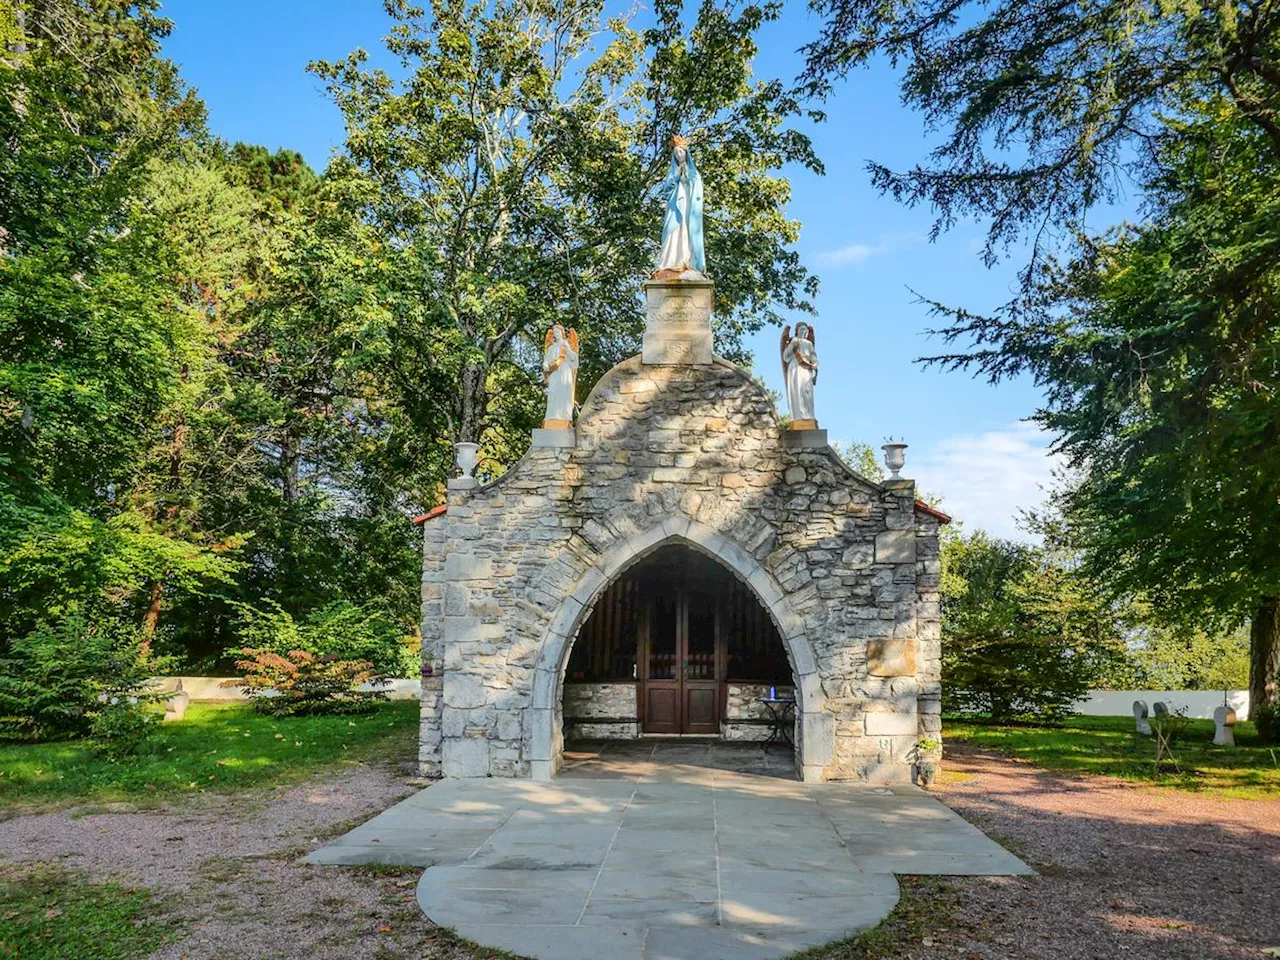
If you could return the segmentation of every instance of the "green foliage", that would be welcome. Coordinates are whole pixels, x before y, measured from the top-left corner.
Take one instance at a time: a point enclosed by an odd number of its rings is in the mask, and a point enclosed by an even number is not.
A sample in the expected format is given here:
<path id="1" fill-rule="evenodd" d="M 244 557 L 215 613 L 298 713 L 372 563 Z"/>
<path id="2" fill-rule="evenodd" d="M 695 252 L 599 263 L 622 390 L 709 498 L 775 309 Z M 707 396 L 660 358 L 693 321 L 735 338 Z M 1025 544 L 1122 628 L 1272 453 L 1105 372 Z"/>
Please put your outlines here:
<path id="1" fill-rule="evenodd" d="M 0 48 L 6 51 L 6 65 L 14 62 L 18 59 L 20 46 L 24 38 L 24 34 L 18 23 L 18 13 L 17 0 L 0 0 Z"/>
<path id="2" fill-rule="evenodd" d="M 106 623 L 92 623 L 73 613 L 52 624 L 44 625 L 11 642 L 7 655 L 0 657 L 0 736 L 6 739 L 47 740 L 89 735 L 100 715 L 107 711 L 113 715 L 103 720 L 101 732 L 105 737 L 110 730 L 123 731 L 126 723 L 121 714 L 141 712 L 164 695 L 148 691 L 148 681 L 167 664 L 142 659 L 137 631 Z"/>
<path id="3" fill-rule="evenodd" d="M 403 632 L 385 612 L 369 607 L 361 607 L 345 601 L 336 601 L 311 612 L 300 624 L 275 601 L 264 600 L 260 608 L 238 603 L 241 615 L 240 638 L 245 646 L 285 654 L 296 649 L 318 656 L 332 656 L 342 660 L 369 661 L 379 673 L 386 675 L 416 677 L 420 671 L 420 660 L 412 655 Z"/>
<path id="4" fill-rule="evenodd" d="M 190 328 L 165 308 L 172 293 L 161 280 L 156 233 L 133 215 L 129 199 L 142 181 L 145 162 L 202 117 L 198 104 L 185 96 L 171 64 L 155 55 L 169 23 L 155 15 L 157 3 L 91 0 L 81 3 L 22 4 L 26 54 L 0 73 L 0 198 L 0 388 L 0 447 L 20 479 L 47 483 L 77 506 L 95 491 L 120 482 L 144 447 L 162 408 L 177 388 L 181 359 L 195 349 Z"/>
<path id="5" fill-rule="evenodd" d="M 149 891 L 127 889 L 115 884 L 95 885 L 76 873 L 44 866 L 29 868 L 7 866 L 0 868 L 0 954 L 31 960 L 64 960 L 71 957 L 92 957 L 96 960 L 127 960 L 151 954 L 169 940 L 172 934 L 158 914 Z"/>
<path id="6" fill-rule="evenodd" d="M 312 63 L 348 122 L 346 154 L 329 172 L 365 196 L 378 234 L 372 257 L 392 308 L 366 336 L 399 402 L 421 436 L 484 441 L 500 468 L 523 452 L 523 436 L 540 415 L 538 363 L 542 334 L 553 322 L 576 326 L 582 336 L 581 392 L 607 368 L 636 350 L 641 324 L 636 296 L 655 259 L 663 206 L 656 192 L 669 160 L 668 139 L 678 131 L 690 134 L 707 187 L 707 252 L 717 280 L 717 342 L 722 352 L 739 356 L 741 335 L 777 318 L 779 308 L 807 309 L 816 285 L 791 248 L 799 228 L 782 213 L 790 188 L 777 171 L 786 162 L 818 168 L 807 137 L 785 126 L 801 108 L 780 82 L 753 80 L 757 33 L 781 10 L 775 3 L 731 8 L 703 4 L 686 27 L 683 4 L 659 2 L 651 28 L 639 32 L 624 17 L 606 19 L 599 0 L 568 6 L 541 6 L 507 0 L 491 5 L 389 4 L 396 22 L 386 44 L 407 75 L 403 81 L 366 66 L 362 50 L 341 61 Z"/>
<path id="7" fill-rule="evenodd" d="M 238 565 L 232 558 L 184 540 L 164 535 L 146 518 L 134 512 L 125 512 L 104 521 L 78 509 L 66 513 L 12 510 L 13 524 L 0 534 L 0 618 L 10 632 L 33 628 L 38 618 L 66 616 L 77 612 L 94 618 L 115 619 L 136 611 L 140 586 L 162 575 L 178 588 L 196 591 L 210 584 L 231 584 Z M 0 498 L 0 519 L 5 504 Z"/>
<path id="8" fill-rule="evenodd" d="M 1130 642 L 1134 677 L 1114 686 L 1161 690 L 1218 690 L 1247 688 L 1249 677 L 1249 644 L 1245 631 L 1209 631 L 1148 621 Z"/>
<path id="9" fill-rule="evenodd" d="M 1054 552 L 989 537 L 980 531 L 966 537 L 955 534 L 944 539 L 943 646 L 944 707 L 950 711 L 988 715 L 1001 720 L 1022 717 L 1059 718 L 1071 712 L 1072 704 L 1082 698 L 1092 683 L 1124 650 L 1119 627 L 1110 608 Z"/>
<path id="10" fill-rule="evenodd" d="M 837 442 L 832 444 L 832 448 L 840 458 L 859 474 L 867 479 L 877 482 L 882 481 L 886 475 L 884 467 L 871 446 L 860 442 L 852 441 L 847 443 Z"/>
<path id="11" fill-rule="evenodd" d="M 134 802 L 293 784 L 314 775 L 317 771 L 362 763 L 411 763 L 415 757 L 419 706 L 414 700 L 380 704 L 371 714 L 277 718 L 262 714 L 246 704 L 190 704 L 182 721 L 163 724 L 125 763 L 112 761 L 86 741 L 47 744 L 0 744 L 0 806 L 50 802 L 82 804 L 125 800 Z"/>
<path id="12" fill-rule="evenodd" d="M 151 495 L 162 485 L 147 473 L 159 462 L 167 476 L 171 458 L 163 454 L 182 439 L 181 416 L 214 336 L 198 316 L 183 311 L 168 223 L 140 202 L 154 167 L 186 135 L 199 135 L 203 109 L 183 88 L 172 65 L 157 53 L 170 24 L 156 15 L 157 4 L 99 0 L 56 3 L 20 4 L 23 53 L 0 72 L 0 259 L 0 505 L 0 648 L 44 619 L 77 610 L 91 617 L 141 615 L 132 603 L 146 592 L 148 578 L 169 576 L 184 588 L 225 577 L 229 566 L 209 553 L 211 546 L 164 523 L 172 505 L 156 505 Z"/>
<path id="13" fill-rule="evenodd" d="M 89 737 L 95 749 L 114 761 L 136 754 L 146 740 L 153 735 L 158 725 L 162 722 L 160 713 L 125 700 L 117 700 L 103 705 L 93 716 L 89 729 Z"/>
<path id="14" fill-rule="evenodd" d="M 238 602 L 271 596 L 299 616 L 339 599 L 384 605 L 406 631 L 416 619 L 412 514 L 419 491 L 411 464 L 427 462 L 419 446 L 390 449 L 386 435 L 410 436 L 351 346 L 369 318 L 356 307 L 381 293 L 352 263 L 369 250 L 353 205 L 336 204 L 295 152 L 208 143 L 202 128 L 202 108 L 158 50 L 170 27 L 153 2 L 21 3 L 22 55 L 0 57 L 0 319 L 0 650 L 44 621 L 69 614 L 143 624 L 148 636 L 192 665 L 218 667 Z"/>
<path id="15" fill-rule="evenodd" d="M 1254 720 L 1260 741 L 1269 744 L 1280 744 L 1280 713 L 1274 705 L 1264 704 L 1254 712 Z"/>
<path id="16" fill-rule="evenodd" d="M 832 79 L 883 54 L 903 67 L 903 95 L 944 138 L 925 162 L 902 173 L 873 164 L 874 182 L 906 203 L 930 203 L 938 212 L 935 233 L 973 215 L 989 219 L 988 263 L 1015 240 L 1032 240 L 1020 291 L 1004 309 L 985 317 L 937 304 L 949 321 L 942 334 L 968 349 L 931 359 L 947 368 L 970 368 L 993 382 L 1029 374 L 1046 395 L 1035 419 L 1056 436 L 1074 478 L 1060 505 L 1095 582 L 1107 584 L 1117 603 L 1141 599 L 1164 621 L 1221 635 L 1252 619 L 1250 683 L 1254 708 L 1280 697 L 1280 562 L 1275 553 L 1280 463 L 1274 455 L 1280 419 L 1274 383 L 1280 344 L 1276 305 L 1280 266 L 1280 22 L 1259 5 L 1173 5 L 1114 0 L 1098 5 L 1063 5 L 1044 0 L 984 4 L 936 0 L 887 6 L 874 0 L 814 0 L 812 6 L 827 18 L 822 34 L 808 49 L 809 90 L 829 93 Z M 1086 213 L 1132 183 L 1148 195 L 1143 223 L 1097 236 L 1086 230 Z"/>
<path id="17" fill-rule="evenodd" d="M 1221 634 L 1253 618 L 1251 685 L 1255 706 L 1276 698 L 1280 647 L 1276 597 L 1280 594 L 1280 559 L 1270 545 L 1279 537 L 1280 462 L 1274 455 L 1280 427 L 1280 400 L 1271 385 L 1280 356 L 1280 321 L 1274 308 L 1280 287 L 1280 163 L 1270 139 L 1221 103 L 1202 104 L 1195 123 L 1172 131 L 1158 143 L 1163 172 L 1150 183 L 1156 197 L 1146 225 L 1082 240 L 1079 255 L 1067 264 L 1049 266 L 1038 276 L 1034 303 L 990 318 L 960 317 L 946 335 L 975 343 L 974 352 L 944 359 L 949 363 L 972 366 L 994 380 L 1030 373 L 1046 392 L 1035 419 L 1056 436 L 1075 476 L 1057 504 L 1082 552 L 1088 574 L 1118 601 L 1140 597 L 1161 621 Z"/>
<path id="18" fill-rule="evenodd" d="M 92 623 L 140 624 L 146 648 L 180 658 L 185 669 L 223 670 L 248 606 L 275 625 L 268 645 L 373 662 L 380 673 L 416 674 L 411 646 L 420 604 L 420 539 L 410 517 L 439 501 L 457 437 L 485 437 L 484 475 L 495 476 L 522 454 L 541 413 L 538 348 L 547 325 L 566 320 L 583 333 L 582 388 L 637 347 L 642 316 L 637 297 L 659 237 L 668 137 L 679 130 L 692 135 L 708 189 L 707 244 L 716 275 L 720 349 L 740 356 L 742 337 L 787 309 L 807 310 L 817 285 L 794 251 L 799 225 L 786 218 L 786 163 L 819 169 L 807 137 L 790 128 L 802 106 L 780 82 L 753 76 L 757 40 L 781 7 L 659 4 L 646 29 L 606 16 L 599 1 L 565 7 L 438 4 L 423 12 L 395 2 L 389 50 L 402 61 L 401 81 L 366 67 L 360 55 L 315 66 L 349 123 L 346 150 L 320 177 L 293 151 L 211 141 L 201 105 L 160 50 L 170 28 L 154 0 L 0 2 L 0 380 L 0 655 L 45 623 L 76 616 Z"/>
<path id="19" fill-rule="evenodd" d="M 949 720 L 944 723 L 944 741 L 968 743 L 999 752 L 1060 772 L 1114 777 L 1137 783 L 1177 789 L 1225 799 L 1275 800 L 1280 793 L 1280 769 L 1272 751 L 1255 731 L 1252 723 L 1240 722 L 1235 727 L 1236 748 L 1213 746 L 1214 723 L 1210 720 L 1189 720 L 1176 752 L 1182 772 L 1157 771 L 1152 764 L 1153 738 L 1135 733 L 1132 717 L 1074 716 L 1052 727 L 1021 724 L 1005 725 L 969 720 Z"/>
<path id="20" fill-rule="evenodd" d="M 318 185 L 318 178 L 298 152 L 282 148 L 273 154 L 263 146 L 237 143 L 226 150 L 224 163 L 228 179 L 234 184 L 246 186 L 255 196 L 268 198 L 282 211 L 297 211 L 313 197 Z"/>
<path id="21" fill-rule="evenodd" d="M 257 709 L 271 716 L 288 716 L 361 713 L 371 711 L 386 695 L 375 686 L 388 682 L 377 674 L 372 663 L 341 659 L 332 655 L 314 655 L 302 650 L 291 650 L 281 654 L 271 650 L 246 648 L 239 651 L 243 659 L 236 661 L 236 668 L 244 673 L 242 679 L 228 683 L 244 686 Z M 366 682 L 376 689 L 359 689 Z"/>
<path id="22" fill-rule="evenodd" d="M 811 7 L 826 20 L 821 35 L 808 47 L 807 86 L 811 92 L 830 93 L 833 79 L 885 56 L 900 68 L 903 102 L 921 111 L 928 126 L 943 136 L 926 161 L 901 173 L 872 163 L 873 182 L 905 203 L 931 206 L 938 214 L 937 231 L 974 215 L 990 222 L 988 260 L 1004 246 L 1029 237 L 1033 259 L 1059 227 L 1070 236 L 1083 225 L 1087 211 L 1127 194 L 1131 180 L 1146 182 L 1163 161 L 1151 148 L 1165 133 L 1182 136 L 1181 126 L 1207 100 L 1218 102 L 1230 121 L 1266 140 L 1268 153 L 1280 155 L 1280 26 L 1267 7 L 1247 4 L 1169 4 L 1132 0 L 1109 0 L 1096 4 L 1063 4 L 1050 0 L 929 0 L 888 4 L 875 0 L 811 0 Z"/>

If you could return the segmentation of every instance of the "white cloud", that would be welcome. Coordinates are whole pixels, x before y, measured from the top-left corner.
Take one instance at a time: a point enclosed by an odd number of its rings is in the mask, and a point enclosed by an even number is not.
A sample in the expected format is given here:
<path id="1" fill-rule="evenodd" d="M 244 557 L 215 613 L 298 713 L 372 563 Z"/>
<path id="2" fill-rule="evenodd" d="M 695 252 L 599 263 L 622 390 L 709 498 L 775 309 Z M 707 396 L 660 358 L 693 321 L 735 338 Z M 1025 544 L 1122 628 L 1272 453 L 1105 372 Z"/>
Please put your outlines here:
<path id="1" fill-rule="evenodd" d="M 904 475 L 914 478 L 921 495 L 942 496 L 941 508 L 963 523 L 967 531 L 982 529 L 996 536 L 1026 540 L 1029 536 L 1015 526 L 1021 510 L 1041 506 L 1053 484 L 1053 472 L 1062 465 L 1061 458 L 1048 452 L 1050 437 L 1031 423 L 1017 423 L 1006 429 L 976 434 L 960 434 L 945 439 L 930 450 L 909 449 Z"/>
<path id="2" fill-rule="evenodd" d="M 874 244 L 854 243 L 839 248 L 818 253 L 817 258 L 821 266 L 835 268 L 859 265 L 874 257 L 893 252 L 901 247 L 921 242 L 925 238 L 919 233 L 904 232 L 883 236 Z"/>
<path id="3" fill-rule="evenodd" d="M 834 250 L 818 253 L 818 260 L 824 267 L 839 267 L 859 264 L 888 249 L 886 245 L 851 244 Z"/>

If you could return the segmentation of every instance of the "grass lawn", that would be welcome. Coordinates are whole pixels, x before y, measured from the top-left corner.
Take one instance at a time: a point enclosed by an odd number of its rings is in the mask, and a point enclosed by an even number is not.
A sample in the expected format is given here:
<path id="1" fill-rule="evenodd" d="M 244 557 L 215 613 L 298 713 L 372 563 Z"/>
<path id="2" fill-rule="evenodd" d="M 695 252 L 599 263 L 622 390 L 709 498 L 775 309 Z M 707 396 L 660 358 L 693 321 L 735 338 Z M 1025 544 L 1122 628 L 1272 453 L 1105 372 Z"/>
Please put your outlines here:
<path id="1" fill-rule="evenodd" d="M 954 895 L 946 878 L 931 876 L 899 876 L 900 898 L 898 903 L 879 925 L 856 936 L 791 955 L 791 960 L 906 960 L 916 955 L 920 947 L 930 947 L 945 934 L 952 920 Z"/>
<path id="2" fill-rule="evenodd" d="M 31 960 L 62 960 L 93 957 L 97 960 L 128 960 L 151 953 L 169 938 L 168 924 L 158 914 L 149 892 L 125 889 L 115 884 L 98 885 L 87 882 L 77 874 L 49 868 L 22 870 L 0 864 L 0 956 L 13 956 Z"/>
<path id="3" fill-rule="evenodd" d="M 1183 773 L 1155 771 L 1153 738 L 1136 734 L 1132 717 L 1077 716 L 1065 720 L 1061 725 L 1001 724 L 950 717 L 944 725 L 944 740 L 970 743 L 1032 762 L 1044 768 L 1062 772 L 1104 775 L 1183 790 L 1211 792 L 1236 799 L 1275 799 L 1280 793 L 1280 747 L 1260 745 L 1253 725 L 1244 721 L 1235 725 L 1236 748 L 1213 746 L 1214 723 L 1210 720 L 1191 720 L 1184 738 L 1172 744 Z"/>
<path id="4" fill-rule="evenodd" d="M 295 783 L 323 767 L 405 755 L 405 745 L 417 737 L 419 707 L 415 700 L 382 703 L 375 712 L 357 716 L 274 718 L 260 714 L 245 704 L 191 704 L 183 721 L 165 724 L 135 755 L 115 762 L 95 753 L 89 746 L 75 741 L 40 744 L 0 745 L 0 807 L 65 801 L 104 802 Z"/>

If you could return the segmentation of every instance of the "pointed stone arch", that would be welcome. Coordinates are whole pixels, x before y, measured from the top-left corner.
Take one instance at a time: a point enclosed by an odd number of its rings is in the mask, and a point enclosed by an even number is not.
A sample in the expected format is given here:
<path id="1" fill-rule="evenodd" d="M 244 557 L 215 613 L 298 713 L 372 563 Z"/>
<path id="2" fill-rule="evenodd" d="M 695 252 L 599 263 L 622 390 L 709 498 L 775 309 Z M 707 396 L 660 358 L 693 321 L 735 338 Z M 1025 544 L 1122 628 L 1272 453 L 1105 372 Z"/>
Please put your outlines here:
<path id="1" fill-rule="evenodd" d="M 758 559 L 734 541 L 703 524 L 678 515 L 637 533 L 614 541 L 580 577 L 558 605 L 542 642 L 534 675 L 530 707 L 525 713 L 525 739 L 532 778 L 545 780 L 555 776 L 562 754 L 561 698 L 566 664 L 579 629 L 602 592 L 627 569 L 664 545 L 684 545 L 715 559 L 746 584 L 769 614 L 781 635 L 793 676 L 796 695 L 797 730 L 796 755 L 797 773 L 807 782 L 822 780 L 833 751 L 833 717 L 825 710 L 825 699 L 812 647 L 806 634 L 803 618 L 795 613 L 778 581 Z"/>

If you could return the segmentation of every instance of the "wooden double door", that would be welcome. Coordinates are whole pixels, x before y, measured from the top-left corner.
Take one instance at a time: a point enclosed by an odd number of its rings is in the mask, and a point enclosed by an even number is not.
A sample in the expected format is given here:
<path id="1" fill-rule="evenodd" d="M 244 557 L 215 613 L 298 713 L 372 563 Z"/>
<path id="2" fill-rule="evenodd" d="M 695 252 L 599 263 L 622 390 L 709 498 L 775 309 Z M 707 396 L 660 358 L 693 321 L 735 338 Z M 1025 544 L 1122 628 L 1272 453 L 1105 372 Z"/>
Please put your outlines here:
<path id="1" fill-rule="evenodd" d="M 791 675 L 781 637 L 751 589 L 715 560 L 681 545 L 668 545 L 647 556 L 609 586 L 596 603 L 574 642 L 565 679 L 584 683 L 636 683 L 638 715 L 645 733 L 718 735 L 725 713 L 728 681 L 756 684 L 789 683 Z M 613 718 L 633 723 L 632 716 Z"/>
<path id="2" fill-rule="evenodd" d="M 719 734 L 726 660 L 720 613 L 721 597 L 708 585 L 700 586 L 697 582 L 667 580 L 647 594 L 637 653 L 638 678 L 643 732 L 663 734 Z"/>

